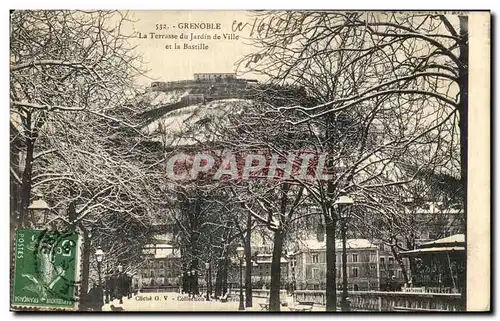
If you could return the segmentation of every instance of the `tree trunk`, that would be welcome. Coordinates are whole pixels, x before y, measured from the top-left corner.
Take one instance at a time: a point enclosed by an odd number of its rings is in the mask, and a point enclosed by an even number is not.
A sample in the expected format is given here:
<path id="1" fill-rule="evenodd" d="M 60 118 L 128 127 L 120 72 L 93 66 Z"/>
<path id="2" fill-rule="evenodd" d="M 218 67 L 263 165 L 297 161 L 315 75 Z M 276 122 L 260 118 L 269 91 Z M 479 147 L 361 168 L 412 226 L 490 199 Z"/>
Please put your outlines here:
<path id="1" fill-rule="evenodd" d="M 221 296 L 222 294 L 222 274 L 223 264 L 222 260 L 218 260 L 218 265 L 216 273 L 215 288 L 215 297 L 217 298 Z"/>
<path id="2" fill-rule="evenodd" d="M 194 203 L 194 210 L 190 217 L 190 226 L 191 230 L 190 241 L 190 246 L 193 259 L 192 258 L 191 265 L 191 271 L 195 271 L 195 274 L 192 273 L 192 284 L 192 294 L 199 294 L 198 287 L 199 270 L 198 269 L 198 257 L 200 257 L 199 242 L 198 242 L 200 234 L 199 229 L 199 218 L 202 211 L 202 203 L 198 198 Z"/>
<path id="3" fill-rule="evenodd" d="M 336 186 L 333 182 L 329 181 L 327 184 L 326 203 L 323 207 L 326 233 L 326 311 L 331 311 L 336 312 L 337 300 L 336 267 L 336 248 L 335 239 L 336 225 L 337 221 L 332 202 Z M 334 171 L 334 165 L 333 154 L 335 149 L 333 139 L 335 139 L 335 133 L 338 129 L 335 126 L 334 117 L 332 113 L 326 115 L 326 127 L 325 136 L 328 154 L 327 161 L 327 168 L 328 174 L 332 174 Z"/>
<path id="4" fill-rule="evenodd" d="M 283 243 L 284 233 L 282 229 L 278 229 L 274 234 L 273 254 L 272 258 L 271 267 L 271 279 L 270 290 L 269 311 L 280 311 L 280 292 L 281 270 L 281 259 L 282 249 Z"/>
<path id="5" fill-rule="evenodd" d="M 414 257 L 412 256 L 411 255 L 408 259 L 409 263 L 410 276 L 412 279 L 415 274 L 416 276 L 416 262 Z M 406 238 L 406 248 L 409 250 L 414 250 L 415 248 L 414 236 L 412 234 L 412 241 L 408 238 Z"/>
<path id="6" fill-rule="evenodd" d="M 468 37 L 468 18 L 465 14 L 464 16 L 459 16 L 460 26 L 460 34 L 461 40 L 459 44 L 460 53 L 459 58 L 460 63 L 459 70 L 459 86 L 460 90 L 459 113 L 460 143 L 461 169 L 461 180 L 464 191 L 463 198 L 465 222 L 467 222 L 467 162 L 468 140 L 468 62 L 469 58 Z M 463 310 L 466 310 L 466 263 L 463 275 L 462 273 L 463 279 L 460 283 L 464 284 L 464 288 L 461 289 Z"/>
<path id="7" fill-rule="evenodd" d="M 228 291 L 228 261 L 226 256 L 223 260 L 222 285 L 222 294 L 225 295 Z"/>
<path id="8" fill-rule="evenodd" d="M 20 217 L 19 221 L 22 226 L 27 226 L 29 221 L 29 212 L 28 208 L 30 203 L 32 184 L 32 170 L 34 151 L 34 139 L 26 139 L 26 150 L 25 167 L 23 172 L 20 197 L 21 199 L 21 206 Z"/>
<path id="9" fill-rule="evenodd" d="M 332 217 L 326 217 L 326 284 L 326 311 L 336 311 L 337 300 L 336 269 L 336 253 L 335 238 L 336 220 L 332 219 Z"/>
<path id="10" fill-rule="evenodd" d="M 252 307 L 252 268 L 251 245 L 251 230 L 252 220 L 251 215 L 252 214 L 248 213 L 247 218 L 246 232 L 245 243 L 245 259 L 246 263 L 245 276 L 245 303 L 246 307 Z"/>
<path id="11" fill-rule="evenodd" d="M 460 33 L 461 39 L 459 47 L 460 51 L 459 60 L 461 64 L 459 67 L 459 77 L 460 99 L 458 105 L 459 117 L 460 140 L 461 173 L 462 182 L 465 190 L 466 191 L 467 186 L 467 161 L 468 139 L 468 57 L 468 36 L 467 32 L 468 18 L 467 16 L 460 16 Z M 466 196 L 464 200 L 466 203 Z"/>
<path id="12" fill-rule="evenodd" d="M 199 285 L 198 283 L 200 275 L 199 276 L 198 263 L 199 262 L 197 258 L 194 258 L 191 265 L 191 271 L 195 271 L 195 274 L 191 276 L 193 281 L 192 286 L 193 286 L 192 290 L 194 294 L 199 294 Z"/>
<path id="13" fill-rule="evenodd" d="M 409 279 L 406 268 L 401 257 L 397 252 L 396 250 L 396 246 L 392 245 L 394 246 L 391 246 L 391 251 L 394 257 L 398 263 L 402 271 L 405 283 L 408 283 Z"/>
<path id="14" fill-rule="evenodd" d="M 16 227 L 21 226 L 21 222 L 20 219 L 22 210 L 21 205 L 21 201 L 20 197 L 21 191 L 21 183 L 17 182 L 16 180 L 12 179 L 12 175 L 11 173 L 10 186 L 10 192 L 11 224 L 11 229 L 14 227 L 13 232 Z M 11 163 L 18 165 L 19 161 L 18 148 L 11 146 L 11 150 L 10 157 Z M 20 169 L 16 166 L 14 170 L 17 174 L 21 174 Z M 13 235 L 11 240 L 13 242 Z M 11 143 L 12 145 L 17 143 Z"/>
<path id="15" fill-rule="evenodd" d="M 84 230 L 83 233 L 84 244 L 83 249 L 83 263 L 81 283 L 80 296 L 80 301 L 88 302 L 87 298 L 89 279 L 90 252 L 91 241 L 87 231 Z M 85 310 L 87 306 L 80 306 L 81 309 Z"/>
<path id="16" fill-rule="evenodd" d="M 213 292 L 212 285 L 212 269 L 211 265 L 209 265 L 208 274 L 207 290 L 207 294 L 210 299 L 212 296 L 212 290 Z"/>

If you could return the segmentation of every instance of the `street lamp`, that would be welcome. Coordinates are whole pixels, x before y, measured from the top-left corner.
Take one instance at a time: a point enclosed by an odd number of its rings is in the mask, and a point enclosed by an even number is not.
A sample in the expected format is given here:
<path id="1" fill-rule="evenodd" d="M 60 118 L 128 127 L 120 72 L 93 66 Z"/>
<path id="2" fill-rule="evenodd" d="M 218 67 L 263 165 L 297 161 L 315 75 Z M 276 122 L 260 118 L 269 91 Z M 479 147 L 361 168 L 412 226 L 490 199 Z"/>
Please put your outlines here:
<path id="1" fill-rule="evenodd" d="M 118 271 L 118 290 L 119 300 L 119 304 L 123 304 L 123 288 L 124 282 L 122 274 L 123 268 L 123 267 L 120 263 L 117 267 Z"/>
<path id="2" fill-rule="evenodd" d="M 192 293 L 194 298 L 195 294 L 198 294 L 198 290 L 197 283 L 198 279 L 197 278 L 197 271 L 193 269 L 191 272 L 193 282 L 192 285 Z"/>
<path id="3" fill-rule="evenodd" d="M 211 292 L 210 285 L 210 263 L 208 262 L 205 263 L 206 279 L 207 294 L 206 299 L 208 301 L 210 301 L 210 296 Z"/>
<path id="4" fill-rule="evenodd" d="M 132 274 L 130 272 L 126 272 L 126 289 L 127 299 L 130 299 L 131 297 L 131 291 L 132 285 L 131 287 L 132 281 Z"/>
<path id="5" fill-rule="evenodd" d="M 242 270 L 242 266 L 244 254 L 244 248 L 240 246 L 235 250 L 239 259 L 239 263 L 240 283 L 240 296 L 239 309 L 237 310 L 243 310 L 245 309 L 243 299 L 243 283 Z"/>
<path id="6" fill-rule="evenodd" d="M 188 296 L 192 295 L 191 294 L 191 272 L 189 271 L 187 271 L 187 279 L 188 283 L 187 281 L 188 285 L 187 283 L 188 287 Z"/>
<path id="7" fill-rule="evenodd" d="M 348 297 L 347 286 L 347 263 L 346 240 L 346 236 L 347 224 L 350 216 L 351 208 L 354 203 L 353 199 L 346 195 L 346 193 L 343 189 L 340 193 L 340 196 L 335 203 L 341 224 L 342 238 L 343 249 L 342 256 L 342 271 L 343 277 L 342 284 L 342 288 L 341 307 L 342 311 L 350 311 L 350 302 Z"/>
<path id="8" fill-rule="evenodd" d="M 112 271 L 109 270 L 109 267 L 107 263 L 105 266 L 105 272 L 106 274 L 104 282 L 105 282 L 104 286 L 105 298 L 105 302 L 106 304 L 109 303 L 111 294 L 111 286 L 112 282 L 111 280 L 113 276 L 112 275 Z"/>
<path id="9" fill-rule="evenodd" d="M 102 304 L 103 300 L 102 279 L 101 274 L 101 264 L 104 258 L 104 254 L 105 255 L 100 245 L 98 247 L 95 253 L 96 259 L 97 260 L 98 272 L 99 292 L 100 301 Z"/>
<path id="10" fill-rule="evenodd" d="M 296 278 L 295 274 L 296 274 L 295 268 L 296 264 L 296 259 L 295 254 L 291 254 L 289 257 L 290 261 L 291 273 L 292 278 L 291 291 L 293 294 L 296 289 Z"/>
<path id="11" fill-rule="evenodd" d="M 35 197 L 34 201 L 28 206 L 28 208 L 31 212 L 31 220 L 35 227 L 39 227 L 44 225 L 47 221 L 47 217 L 49 209 L 49 207 L 45 200 L 43 200 L 43 198 L 42 194 L 36 194 Z"/>

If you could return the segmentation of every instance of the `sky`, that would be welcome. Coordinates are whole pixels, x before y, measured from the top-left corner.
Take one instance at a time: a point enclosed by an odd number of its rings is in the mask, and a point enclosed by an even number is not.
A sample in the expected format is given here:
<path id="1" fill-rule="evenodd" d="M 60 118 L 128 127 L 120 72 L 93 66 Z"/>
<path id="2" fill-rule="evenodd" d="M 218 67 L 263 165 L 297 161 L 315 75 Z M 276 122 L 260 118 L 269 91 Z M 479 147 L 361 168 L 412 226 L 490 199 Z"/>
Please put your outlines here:
<path id="1" fill-rule="evenodd" d="M 150 70 L 148 74 L 152 79 L 143 78 L 138 82 L 142 85 L 146 85 L 153 81 L 168 81 L 192 79 L 194 73 L 218 72 L 227 73 L 235 71 L 235 62 L 243 56 L 256 50 L 249 43 L 248 37 L 252 26 L 248 24 L 243 30 L 232 32 L 233 21 L 242 22 L 254 22 L 250 12 L 240 11 L 129 11 L 129 17 L 136 22 L 124 24 L 123 32 L 129 34 L 135 33 L 135 37 L 130 41 L 132 45 L 137 45 L 136 51 L 140 54 Z M 221 29 L 180 29 L 185 23 L 212 23 L 216 28 L 219 23 Z M 189 39 L 158 39 L 152 38 L 151 33 L 155 33 L 153 37 L 160 35 L 168 36 L 186 34 Z M 195 45 L 203 44 L 208 46 L 208 50 L 196 50 L 184 49 L 184 44 Z M 207 39 L 197 39 L 191 40 L 191 32 L 201 37 L 209 36 L 213 38 L 215 34 L 221 36 L 221 40 Z M 237 40 L 223 39 L 223 34 L 231 34 L 240 38 Z M 181 49 L 167 49 L 166 46 L 173 48 L 176 43 Z M 257 76 L 251 75 L 245 77 L 262 80 Z M 143 36 L 147 38 L 139 38 L 139 33 Z"/>

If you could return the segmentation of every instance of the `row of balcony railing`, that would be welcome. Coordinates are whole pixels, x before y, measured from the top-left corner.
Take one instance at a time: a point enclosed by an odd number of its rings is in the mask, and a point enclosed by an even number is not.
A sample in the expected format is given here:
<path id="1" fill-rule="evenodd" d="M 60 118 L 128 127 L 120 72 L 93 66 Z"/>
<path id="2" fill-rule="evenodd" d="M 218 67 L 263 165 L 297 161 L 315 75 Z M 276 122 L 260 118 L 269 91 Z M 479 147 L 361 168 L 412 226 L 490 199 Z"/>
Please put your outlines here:
<path id="1" fill-rule="evenodd" d="M 462 310 L 462 299 L 460 293 L 441 293 L 419 292 L 393 292 L 371 291 L 349 291 L 349 296 L 351 309 L 355 311 L 417 311 L 440 312 L 453 312 Z M 294 302 L 312 302 L 319 306 L 326 306 L 326 292 L 323 290 L 297 290 L 293 292 Z M 269 298 L 269 289 L 253 289 L 253 297 Z M 337 304 L 340 308 L 341 291 L 337 291 Z M 287 290 L 280 290 L 280 296 L 283 300 L 287 294 Z M 437 290 L 430 288 L 426 290 Z M 238 289 L 233 289 L 236 293 Z"/>
<path id="2" fill-rule="evenodd" d="M 460 293 L 439 293 L 397 292 L 367 291 L 349 291 L 349 297 L 351 304 L 351 309 L 361 311 L 434 311 L 439 312 L 462 311 L 462 299 Z M 299 302 L 313 302 L 319 305 L 326 305 L 326 295 L 325 291 L 306 290 L 298 290 L 294 292 L 294 301 Z M 341 292 L 337 291 L 337 298 L 338 304 L 340 304 L 341 296 Z"/>

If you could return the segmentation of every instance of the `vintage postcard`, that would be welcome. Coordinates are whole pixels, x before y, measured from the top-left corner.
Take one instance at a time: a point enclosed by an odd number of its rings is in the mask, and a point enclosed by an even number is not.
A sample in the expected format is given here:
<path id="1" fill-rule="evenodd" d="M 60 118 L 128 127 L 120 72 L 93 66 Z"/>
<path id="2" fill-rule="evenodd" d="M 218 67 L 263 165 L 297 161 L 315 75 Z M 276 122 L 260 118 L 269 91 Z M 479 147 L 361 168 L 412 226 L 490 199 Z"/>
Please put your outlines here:
<path id="1" fill-rule="evenodd" d="M 10 173 L 11 311 L 146 311 L 417 312 L 490 311 L 490 163 L 490 12 L 455 11 L 138 11 L 10 10 Z"/>

